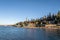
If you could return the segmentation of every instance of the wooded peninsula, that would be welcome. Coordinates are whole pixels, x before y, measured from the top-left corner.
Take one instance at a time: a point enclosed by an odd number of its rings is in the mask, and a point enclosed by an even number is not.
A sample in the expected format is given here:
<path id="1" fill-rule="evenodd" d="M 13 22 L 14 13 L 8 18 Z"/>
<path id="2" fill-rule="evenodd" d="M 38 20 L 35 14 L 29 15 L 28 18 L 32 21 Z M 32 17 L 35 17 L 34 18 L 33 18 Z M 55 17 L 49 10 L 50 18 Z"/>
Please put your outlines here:
<path id="1" fill-rule="evenodd" d="M 19 22 L 13 25 L 13 26 L 18 27 L 53 27 L 51 26 L 55 27 L 59 26 L 60 28 L 60 11 L 59 11 L 55 14 L 49 13 L 49 15 L 36 19 L 27 20 L 23 22 Z"/>

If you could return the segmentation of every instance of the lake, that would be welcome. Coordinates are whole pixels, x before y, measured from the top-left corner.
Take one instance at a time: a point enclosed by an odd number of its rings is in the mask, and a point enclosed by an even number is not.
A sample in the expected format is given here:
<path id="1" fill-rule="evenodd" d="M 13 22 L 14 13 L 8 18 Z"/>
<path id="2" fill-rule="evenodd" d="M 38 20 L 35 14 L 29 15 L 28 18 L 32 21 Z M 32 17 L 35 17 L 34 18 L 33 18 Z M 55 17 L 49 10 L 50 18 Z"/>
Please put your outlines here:
<path id="1" fill-rule="evenodd" d="M 27 28 L 18 28 L 10 26 L 0 26 L 0 40 L 60 40 L 60 29 L 54 29 L 56 30 L 51 29 L 47 29 L 37 28 L 29 28 L 31 29 Z"/>

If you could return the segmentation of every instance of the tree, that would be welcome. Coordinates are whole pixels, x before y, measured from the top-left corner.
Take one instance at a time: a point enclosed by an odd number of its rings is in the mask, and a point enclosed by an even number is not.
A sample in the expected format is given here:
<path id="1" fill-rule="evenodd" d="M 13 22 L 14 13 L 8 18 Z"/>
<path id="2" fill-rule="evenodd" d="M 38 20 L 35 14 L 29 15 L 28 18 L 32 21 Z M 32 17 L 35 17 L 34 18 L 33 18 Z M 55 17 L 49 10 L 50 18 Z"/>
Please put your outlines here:
<path id="1" fill-rule="evenodd" d="M 51 21 L 51 13 L 49 13 L 49 15 L 47 17 L 47 21 Z"/>

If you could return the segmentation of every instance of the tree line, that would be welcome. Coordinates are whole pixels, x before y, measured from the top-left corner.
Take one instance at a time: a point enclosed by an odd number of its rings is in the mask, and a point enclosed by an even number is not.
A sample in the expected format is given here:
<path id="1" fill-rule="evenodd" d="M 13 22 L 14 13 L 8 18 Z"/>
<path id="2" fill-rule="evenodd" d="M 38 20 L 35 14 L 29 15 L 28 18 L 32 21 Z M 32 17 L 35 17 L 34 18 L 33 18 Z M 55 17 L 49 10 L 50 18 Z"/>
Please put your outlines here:
<path id="1" fill-rule="evenodd" d="M 41 18 L 35 19 L 34 19 L 27 21 L 16 23 L 16 25 L 20 25 L 20 27 L 22 27 L 26 26 L 30 23 L 32 23 L 36 25 L 36 27 L 46 26 L 44 25 L 49 24 L 60 24 L 60 11 L 58 11 L 57 14 L 48 13 L 50 14 Z"/>

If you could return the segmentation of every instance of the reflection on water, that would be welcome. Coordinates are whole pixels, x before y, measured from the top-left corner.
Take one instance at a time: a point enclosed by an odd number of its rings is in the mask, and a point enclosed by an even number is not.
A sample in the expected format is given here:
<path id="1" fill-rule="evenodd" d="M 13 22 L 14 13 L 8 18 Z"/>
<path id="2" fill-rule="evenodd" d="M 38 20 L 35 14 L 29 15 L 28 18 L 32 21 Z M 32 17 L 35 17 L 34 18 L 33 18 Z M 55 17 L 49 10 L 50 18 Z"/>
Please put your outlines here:
<path id="1" fill-rule="evenodd" d="M 60 29 L 46 29 L 46 34 L 47 40 L 60 40 Z"/>
<path id="2" fill-rule="evenodd" d="M 60 29 L 52 30 L 54 29 L 47 29 L 35 28 L 30 29 L 26 28 L 20 28 L 10 27 L 6 27 L 0 26 L 0 40 L 60 40 Z"/>

